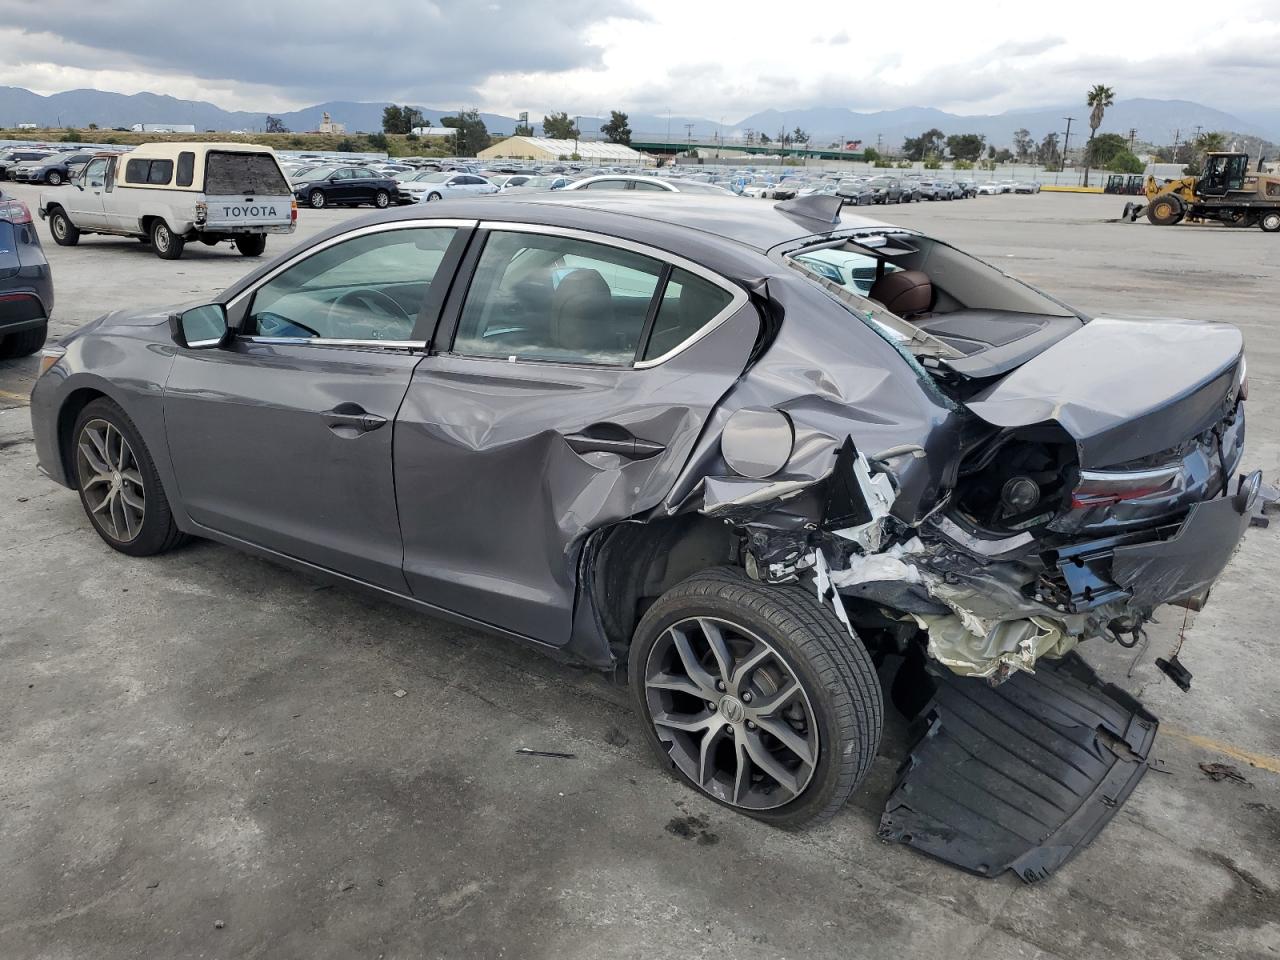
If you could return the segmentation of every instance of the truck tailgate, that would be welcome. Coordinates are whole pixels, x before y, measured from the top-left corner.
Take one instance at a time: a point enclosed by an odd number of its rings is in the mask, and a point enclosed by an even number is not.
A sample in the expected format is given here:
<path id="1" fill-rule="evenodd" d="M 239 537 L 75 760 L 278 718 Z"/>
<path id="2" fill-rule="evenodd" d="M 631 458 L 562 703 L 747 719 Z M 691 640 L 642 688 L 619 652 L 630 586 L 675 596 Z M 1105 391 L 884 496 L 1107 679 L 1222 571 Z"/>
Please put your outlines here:
<path id="1" fill-rule="evenodd" d="M 206 197 L 207 213 L 205 229 L 229 230 L 262 228 L 266 227 L 289 228 L 293 221 L 293 198 L 289 195 L 262 197 L 234 195 L 230 196 L 210 196 Z"/>

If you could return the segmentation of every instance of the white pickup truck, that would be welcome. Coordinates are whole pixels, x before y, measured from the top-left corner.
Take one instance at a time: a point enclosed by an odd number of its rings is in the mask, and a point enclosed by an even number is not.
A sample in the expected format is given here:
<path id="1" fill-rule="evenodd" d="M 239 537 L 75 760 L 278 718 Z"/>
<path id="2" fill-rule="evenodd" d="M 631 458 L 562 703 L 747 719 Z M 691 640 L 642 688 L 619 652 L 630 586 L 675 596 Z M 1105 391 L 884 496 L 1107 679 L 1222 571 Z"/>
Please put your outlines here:
<path id="1" fill-rule="evenodd" d="M 75 245 L 83 234 L 131 235 L 151 244 L 156 254 L 165 259 L 179 259 L 187 242 L 194 240 L 210 245 L 231 240 L 242 255 L 256 258 L 264 252 L 267 234 L 291 234 L 296 227 L 297 207 L 289 183 L 271 148 L 239 143 L 172 143 L 145 144 L 128 153 L 95 155 L 73 181 L 74 189 L 42 193 L 37 212 L 48 220 L 55 243 L 65 246 Z"/>

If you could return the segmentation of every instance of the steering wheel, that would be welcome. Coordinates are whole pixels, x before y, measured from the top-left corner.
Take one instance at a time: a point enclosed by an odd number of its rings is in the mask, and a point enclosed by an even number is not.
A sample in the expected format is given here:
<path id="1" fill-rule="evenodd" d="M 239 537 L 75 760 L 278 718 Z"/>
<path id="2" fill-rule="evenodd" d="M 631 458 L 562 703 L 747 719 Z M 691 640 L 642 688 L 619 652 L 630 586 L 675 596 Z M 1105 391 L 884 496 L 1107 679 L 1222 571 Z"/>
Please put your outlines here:
<path id="1" fill-rule="evenodd" d="M 346 292 L 330 303 L 325 320 L 326 329 L 333 329 L 329 323 L 342 308 L 350 308 L 371 311 L 382 315 L 386 320 L 396 324 L 407 324 L 411 331 L 414 319 L 388 294 L 373 288 L 357 288 Z"/>

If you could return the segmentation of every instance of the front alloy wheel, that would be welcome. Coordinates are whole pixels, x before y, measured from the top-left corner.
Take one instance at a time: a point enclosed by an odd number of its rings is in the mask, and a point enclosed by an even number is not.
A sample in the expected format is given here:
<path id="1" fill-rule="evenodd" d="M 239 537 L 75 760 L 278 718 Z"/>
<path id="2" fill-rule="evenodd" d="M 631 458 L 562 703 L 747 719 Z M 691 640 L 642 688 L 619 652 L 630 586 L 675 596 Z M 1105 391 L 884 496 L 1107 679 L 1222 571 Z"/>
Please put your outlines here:
<path id="1" fill-rule="evenodd" d="M 883 704 L 874 666 L 865 648 L 810 591 L 799 585 L 767 585 L 753 582 L 737 567 L 705 569 L 668 590 L 649 607 L 636 630 L 629 657 L 629 673 L 634 701 L 643 721 L 647 741 L 675 776 L 722 805 L 778 826 L 792 828 L 823 820 L 838 812 L 869 769 L 881 736 Z"/>
<path id="2" fill-rule="evenodd" d="M 89 515 L 100 531 L 119 544 L 130 543 L 140 534 L 145 516 L 145 491 L 136 456 L 122 432 L 110 422 L 102 419 L 95 419 L 83 424 L 77 442 L 77 473 Z"/>
<path id="3" fill-rule="evenodd" d="M 135 425 L 117 404 L 105 398 L 99 398 L 86 405 L 79 415 L 68 440 L 67 460 L 72 467 L 84 510 L 96 531 L 112 549 L 134 556 L 148 556 L 164 552 L 182 543 L 186 538 L 177 527 L 155 465 Z"/>

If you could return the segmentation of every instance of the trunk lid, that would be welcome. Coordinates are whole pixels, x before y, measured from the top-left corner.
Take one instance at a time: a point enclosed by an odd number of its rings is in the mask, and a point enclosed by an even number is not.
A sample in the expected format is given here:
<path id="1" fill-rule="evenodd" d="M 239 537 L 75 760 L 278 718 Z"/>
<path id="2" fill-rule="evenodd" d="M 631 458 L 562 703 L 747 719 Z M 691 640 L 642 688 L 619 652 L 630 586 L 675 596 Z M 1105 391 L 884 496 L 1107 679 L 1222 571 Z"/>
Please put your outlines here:
<path id="1" fill-rule="evenodd" d="M 1013 428 L 1056 423 L 1075 440 L 1081 467 L 1113 466 L 1166 451 L 1214 426 L 1234 408 L 1243 353 L 1243 336 L 1233 325 L 1179 319 L 1098 318 L 1056 343 L 968 401 L 967 408 L 994 427 Z"/>

